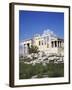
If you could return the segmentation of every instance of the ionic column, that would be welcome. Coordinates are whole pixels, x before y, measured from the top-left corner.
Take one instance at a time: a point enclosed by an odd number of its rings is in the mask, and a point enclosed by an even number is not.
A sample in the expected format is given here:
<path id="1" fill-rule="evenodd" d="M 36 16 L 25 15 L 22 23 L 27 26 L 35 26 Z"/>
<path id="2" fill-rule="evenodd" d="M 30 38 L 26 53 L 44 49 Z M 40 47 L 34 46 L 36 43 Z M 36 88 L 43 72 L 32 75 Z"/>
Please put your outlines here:
<path id="1" fill-rule="evenodd" d="M 53 41 L 53 47 L 55 47 L 55 41 Z"/>
<path id="2" fill-rule="evenodd" d="M 57 42 L 57 48 L 58 46 L 58 40 Z"/>
<path id="3" fill-rule="evenodd" d="M 61 41 L 59 41 L 59 47 L 61 47 Z"/>
<path id="4" fill-rule="evenodd" d="M 55 47 L 57 47 L 57 42 L 55 40 Z"/>
<path id="5" fill-rule="evenodd" d="M 61 46 L 61 40 L 60 42 L 60 48 Z"/>

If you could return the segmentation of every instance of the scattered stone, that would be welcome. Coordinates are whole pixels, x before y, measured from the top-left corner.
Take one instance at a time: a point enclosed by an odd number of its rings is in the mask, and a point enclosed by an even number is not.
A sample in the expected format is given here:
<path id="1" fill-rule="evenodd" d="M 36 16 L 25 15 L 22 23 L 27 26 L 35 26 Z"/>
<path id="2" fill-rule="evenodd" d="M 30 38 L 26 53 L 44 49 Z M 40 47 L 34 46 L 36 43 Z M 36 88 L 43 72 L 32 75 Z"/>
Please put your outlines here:
<path id="1" fill-rule="evenodd" d="M 27 55 L 29 56 L 24 57 L 25 61 L 24 63 L 28 64 L 32 64 L 35 65 L 37 63 L 43 63 L 41 64 L 46 65 L 46 63 L 51 63 L 49 62 L 56 63 L 64 63 L 64 56 L 60 54 L 52 53 L 54 54 L 50 53 L 52 54 L 45 54 L 44 52 L 40 52 L 38 53 L 34 53 Z M 28 59 L 29 59 L 29 60 L 28 61 Z M 27 60 L 27 61 L 26 62 L 26 60 Z"/>

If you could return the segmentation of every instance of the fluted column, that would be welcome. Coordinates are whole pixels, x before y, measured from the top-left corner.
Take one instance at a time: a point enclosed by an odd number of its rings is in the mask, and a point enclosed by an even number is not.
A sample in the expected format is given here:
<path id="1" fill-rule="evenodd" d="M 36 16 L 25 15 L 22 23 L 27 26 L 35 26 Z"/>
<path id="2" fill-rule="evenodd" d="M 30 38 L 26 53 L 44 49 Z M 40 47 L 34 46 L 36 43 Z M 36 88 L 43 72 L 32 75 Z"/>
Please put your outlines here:
<path id="1" fill-rule="evenodd" d="M 58 46 L 58 41 L 56 41 L 57 43 L 57 48 Z"/>
<path id="2" fill-rule="evenodd" d="M 59 47 L 61 47 L 61 41 L 59 41 Z"/>
<path id="3" fill-rule="evenodd" d="M 58 42 L 56 40 L 56 47 L 58 47 Z"/>
<path id="4" fill-rule="evenodd" d="M 55 41 L 53 41 L 53 47 L 55 47 Z"/>
<path id="5" fill-rule="evenodd" d="M 60 42 L 59 40 L 59 47 L 61 47 Z"/>

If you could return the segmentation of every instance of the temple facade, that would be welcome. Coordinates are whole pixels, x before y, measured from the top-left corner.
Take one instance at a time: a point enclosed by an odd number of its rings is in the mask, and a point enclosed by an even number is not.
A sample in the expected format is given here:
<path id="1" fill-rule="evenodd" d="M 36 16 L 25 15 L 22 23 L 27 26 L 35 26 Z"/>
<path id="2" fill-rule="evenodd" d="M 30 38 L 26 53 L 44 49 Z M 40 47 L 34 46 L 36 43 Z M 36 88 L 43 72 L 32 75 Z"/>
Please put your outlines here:
<path id="1" fill-rule="evenodd" d="M 26 40 L 25 40 L 21 42 L 21 46 L 23 47 L 22 52 L 23 55 L 28 55 L 29 54 L 28 50 L 29 52 L 28 48 L 32 45 L 33 45 L 37 46 L 40 52 L 45 52 L 47 54 L 53 54 L 51 53 L 62 54 L 63 56 L 64 52 L 64 39 L 63 39 L 59 37 L 55 34 L 54 33 L 54 32 L 48 29 L 49 30 L 44 30 L 43 34 L 39 35 L 41 34 L 37 34 L 33 36 L 33 38 Z"/>

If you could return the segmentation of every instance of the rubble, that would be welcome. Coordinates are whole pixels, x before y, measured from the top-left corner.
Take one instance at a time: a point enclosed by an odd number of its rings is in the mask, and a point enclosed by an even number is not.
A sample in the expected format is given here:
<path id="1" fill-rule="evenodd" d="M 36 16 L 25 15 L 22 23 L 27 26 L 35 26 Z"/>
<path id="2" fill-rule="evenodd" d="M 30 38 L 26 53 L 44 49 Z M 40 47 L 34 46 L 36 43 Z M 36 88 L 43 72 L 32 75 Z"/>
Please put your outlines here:
<path id="1" fill-rule="evenodd" d="M 48 63 L 64 63 L 64 55 L 58 54 L 54 53 L 56 54 L 46 54 L 41 52 L 40 54 L 40 52 L 38 53 L 35 54 L 35 53 L 30 54 L 23 58 L 24 62 L 24 63 L 28 64 L 32 64 L 35 65 L 37 63 L 42 63 L 44 65 Z M 26 62 L 26 60 L 27 60 L 27 61 Z"/>

